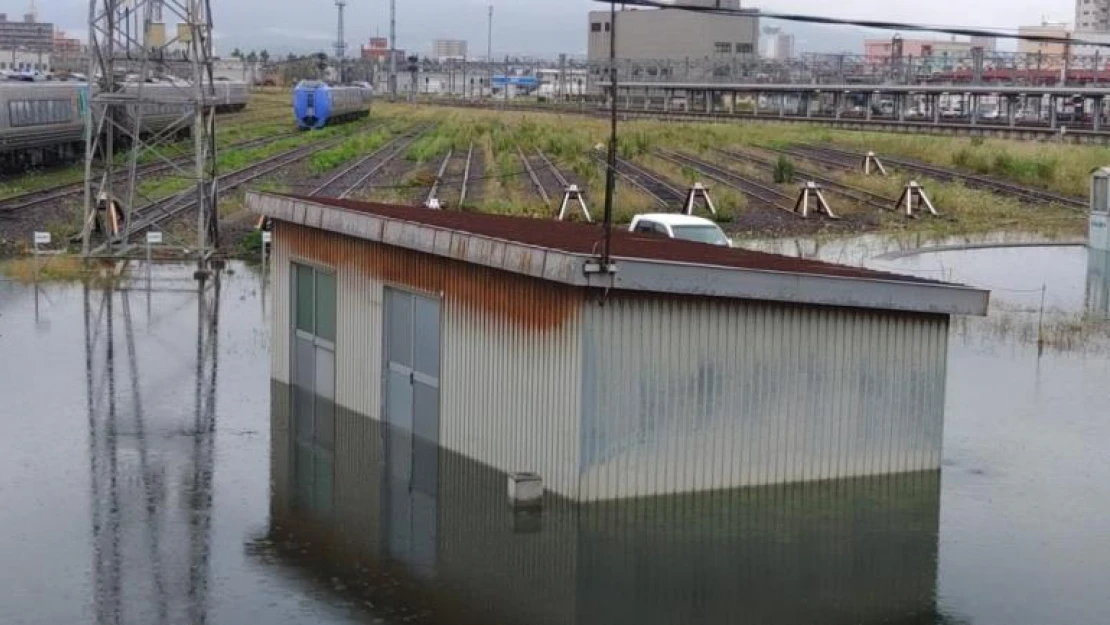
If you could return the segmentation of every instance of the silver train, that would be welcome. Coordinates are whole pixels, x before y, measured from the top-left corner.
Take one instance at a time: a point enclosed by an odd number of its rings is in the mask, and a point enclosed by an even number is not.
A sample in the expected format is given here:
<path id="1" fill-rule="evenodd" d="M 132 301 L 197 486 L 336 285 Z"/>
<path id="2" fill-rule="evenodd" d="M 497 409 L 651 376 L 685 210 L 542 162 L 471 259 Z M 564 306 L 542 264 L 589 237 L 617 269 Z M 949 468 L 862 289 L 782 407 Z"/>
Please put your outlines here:
<path id="1" fill-rule="evenodd" d="M 84 118 L 89 103 L 90 85 L 78 82 L 32 82 L 10 81 L 0 83 L 0 167 L 6 169 L 34 167 L 58 160 L 72 160 L 84 154 L 85 127 Z M 191 125 L 182 117 L 192 109 L 189 102 L 191 85 L 155 82 L 151 83 L 125 83 L 124 92 L 139 93 L 153 102 L 126 106 L 120 125 L 133 130 L 137 113 L 142 112 L 140 133 L 147 135 L 168 132 L 182 138 L 191 135 Z M 218 112 L 242 111 L 246 106 L 250 94 L 246 83 L 235 81 L 216 81 L 210 100 Z"/>

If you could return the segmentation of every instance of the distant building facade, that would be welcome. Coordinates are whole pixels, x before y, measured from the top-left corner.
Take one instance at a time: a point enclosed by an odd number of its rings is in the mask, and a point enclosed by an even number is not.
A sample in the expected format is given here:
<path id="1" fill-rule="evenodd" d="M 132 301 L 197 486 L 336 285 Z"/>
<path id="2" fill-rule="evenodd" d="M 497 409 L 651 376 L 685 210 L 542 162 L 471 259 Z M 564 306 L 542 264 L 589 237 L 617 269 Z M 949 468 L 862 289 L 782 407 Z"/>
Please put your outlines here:
<path id="1" fill-rule="evenodd" d="M 1110 32 L 1110 0 L 1075 0 L 1075 30 L 1081 32 Z"/>
<path id="2" fill-rule="evenodd" d="M 616 55 L 621 60 L 675 60 L 731 57 L 753 57 L 758 54 L 759 38 L 759 17 L 754 10 L 751 15 L 737 16 L 726 16 L 668 9 L 619 10 L 615 18 L 618 32 Z M 611 27 L 609 11 L 593 11 L 589 13 L 588 36 L 588 60 L 594 64 L 608 59 Z M 721 0 L 723 8 L 740 9 L 739 0 Z M 708 6 L 715 6 L 716 0 L 699 0 Z"/>
<path id="3" fill-rule="evenodd" d="M 775 60 L 786 60 L 794 57 L 794 36 L 775 27 L 764 27 L 761 42 L 761 56 L 768 59 Z"/>
<path id="4" fill-rule="evenodd" d="M 390 46 L 388 38 L 382 37 L 371 37 L 367 46 L 361 46 L 361 59 L 380 66 L 388 66 L 390 55 Z M 394 50 L 393 53 L 396 59 L 396 63 L 399 68 L 403 66 L 405 62 L 405 50 Z"/>
<path id="5" fill-rule="evenodd" d="M 981 48 L 986 52 L 992 52 L 997 48 L 994 38 L 976 38 L 968 40 L 958 40 L 954 38 L 948 40 L 938 39 L 893 38 L 864 40 L 864 55 L 870 63 L 883 64 L 894 58 L 931 58 L 942 57 L 965 58 L 970 57 L 973 48 Z M 896 45 L 900 45 L 900 55 L 896 49 Z"/>
<path id="6" fill-rule="evenodd" d="M 1024 39 L 1019 39 L 1018 46 L 1018 53 L 1032 55 L 1039 55 L 1050 58 L 1057 57 L 1062 59 L 1067 51 L 1067 44 L 1060 42 L 1051 42 L 1031 41 Z M 1068 24 L 1061 22 L 1051 22 L 1045 21 L 1039 25 L 1019 26 L 1019 36 L 1032 36 L 1066 38 L 1071 35 Z"/>
<path id="7" fill-rule="evenodd" d="M 26 72 L 31 71 L 49 72 L 53 69 L 51 52 L 45 51 L 35 51 L 5 47 L 0 47 L 0 71 Z"/>
<path id="8" fill-rule="evenodd" d="M 23 21 L 9 21 L 6 13 L 0 13 L 0 49 L 19 48 L 36 51 L 40 50 L 49 51 L 53 49 L 54 43 L 54 27 L 53 23 L 36 22 L 34 16 L 30 14 L 25 15 Z"/>
<path id="9" fill-rule="evenodd" d="M 80 39 L 68 37 L 64 31 L 58 30 L 53 35 L 52 49 L 55 54 L 63 56 L 74 56 L 82 53 L 82 45 Z"/>
<path id="10" fill-rule="evenodd" d="M 468 46 L 467 41 L 463 40 L 443 39 L 438 39 L 433 42 L 432 51 L 432 57 L 441 62 L 447 61 L 466 60 L 468 53 Z"/>
<path id="11" fill-rule="evenodd" d="M 237 80 L 246 82 L 249 84 L 254 84 L 258 82 L 262 73 L 262 64 L 255 62 L 251 62 L 244 59 L 230 58 L 217 59 L 213 63 L 213 75 L 215 79 Z"/>

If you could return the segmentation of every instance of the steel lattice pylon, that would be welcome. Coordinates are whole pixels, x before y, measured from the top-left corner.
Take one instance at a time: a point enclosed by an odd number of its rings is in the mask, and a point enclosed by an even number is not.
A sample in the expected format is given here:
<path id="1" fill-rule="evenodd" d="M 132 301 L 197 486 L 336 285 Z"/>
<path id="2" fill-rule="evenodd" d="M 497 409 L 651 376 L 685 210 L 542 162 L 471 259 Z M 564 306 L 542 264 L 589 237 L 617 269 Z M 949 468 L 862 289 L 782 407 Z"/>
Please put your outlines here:
<path id="1" fill-rule="evenodd" d="M 215 95 L 212 66 L 212 23 L 209 0 L 89 0 L 90 91 L 86 111 L 86 186 L 82 243 L 83 255 L 119 255 L 127 252 L 130 239 L 142 231 L 160 227 L 164 222 L 189 208 L 197 211 L 196 241 L 181 241 L 195 251 L 201 268 L 219 244 L 217 206 L 215 130 Z M 149 159 L 170 165 L 169 175 L 192 181 L 196 185 L 159 211 L 143 210 L 154 205 L 153 199 L 145 196 L 138 179 L 139 164 Z M 193 158 L 168 157 L 167 145 L 190 133 Z"/>

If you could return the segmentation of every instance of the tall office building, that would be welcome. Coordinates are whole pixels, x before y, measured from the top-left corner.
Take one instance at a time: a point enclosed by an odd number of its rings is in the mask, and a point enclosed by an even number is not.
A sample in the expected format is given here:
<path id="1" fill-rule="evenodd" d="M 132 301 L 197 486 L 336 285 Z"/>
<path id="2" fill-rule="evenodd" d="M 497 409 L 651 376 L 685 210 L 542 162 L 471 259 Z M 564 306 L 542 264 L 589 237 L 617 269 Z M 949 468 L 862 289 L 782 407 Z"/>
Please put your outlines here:
<path id="1" fill-rule="evenodd" d="M 1076 0 L 1075 11 L 1075 27 L 1076 31 L 1095 32 L 1110 32 L 1110 0 Z"/>

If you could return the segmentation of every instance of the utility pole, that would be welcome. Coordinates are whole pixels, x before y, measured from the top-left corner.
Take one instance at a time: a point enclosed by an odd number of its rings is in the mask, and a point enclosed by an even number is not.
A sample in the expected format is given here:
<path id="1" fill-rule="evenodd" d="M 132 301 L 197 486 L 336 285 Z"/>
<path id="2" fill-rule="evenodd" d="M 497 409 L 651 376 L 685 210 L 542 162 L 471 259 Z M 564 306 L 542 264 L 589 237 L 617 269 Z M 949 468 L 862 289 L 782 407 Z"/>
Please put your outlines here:
<path id="1" fill-rule="evenodd" d="M 212 61 L 212 22 L 207 0 L 135 0 L 131 2 L 88 0 L 89 80 L 98 83 L 89 96 L 85 114 L 86 144 L 84 217 L 82 228 L 82 254 L 116 256 L 127 252 L 132 232 L 161 226 L 159 216 L 141 211 L 136 202 L 140 157 L 154 157 L 169 163 L 175 162 L 164 149 L 182 135 L 192 135 L 194 154 L 193 167 L 174 164 L 170 175 L 195 181 L 195 190 L 183 192 L 158 210 L 165 218 L 196 209 L 198 225 L 195 242 L 183 241 L 181 245 L 196 253 L 199 276 L 205 272 L 209 257 L 218 248 L 219 236 L 216 201 L 214 87 Z M 152 133 L 142 125 L 143 111 L 157 107 L 180 112 L 168 127 Z M 188 76 L 188 83 L 178 83 L 171 93 L 144 88 L 145 80 L 156 74 Z M 160 21 L 163 9 L 177 26 L 176 36 L 166 37 L 166 23 Z M 139 79 L 126 83 L 124 75 L 135 74 Z M 100 235 L 97 249 L 93 247 L 93 236 Z M 136 28 L 127 27 L 133 17 Z"/>
<path id="2" fill-rule="evenodd" d="M 557 100 L 562 101 L 565 95 L 565 87 L 567 78 L 566 69 L 567 56 L 564 52 L 559 55 L 559 70 L 557 90 Z"/>
<path id="3" fill-rule="evenodd" d="M 335 51 L 338 73 L 338 79 L 340 83 L 345 82 L 344 68 L 346 44 L 345 44 L 344 21 L 344 11 L 346 4 L 346 0 L 335 0 L 335 4 L 338 12 L 337 37 L 335 45 Z"/>
<path id="4" fill-rule="evenodd" d="M 390 45 L 389 74 L 389 88 L 391 100 L 395 100 L 397 93 L 397 78 L 396 55 L 396 0 L 390 0 Z"/>
<path id="5" fill-rule="evenodd" d="M 610 137 L 608 146 L 604 203 L 603 228 L 602 271 L 609 272 L 611 264 L 611 247 L 613 208 L 616 177 L 617 155 L 617 94 L 618 80 L 616 72 L 616 1 L 611 3 L 610 19 L 609 64 L 611 94 L 610 111 Z"/>
<path id="6" fill-rule="evenodd" d="M 488 10 L 488 30 L 487 53 L 487 85 L 490 90 L 490 98 L 493 95 L 492 88 L 493 66 L 492 47 L 492 29 L 494 8 L 492 4 L 490 4 Z"/>

